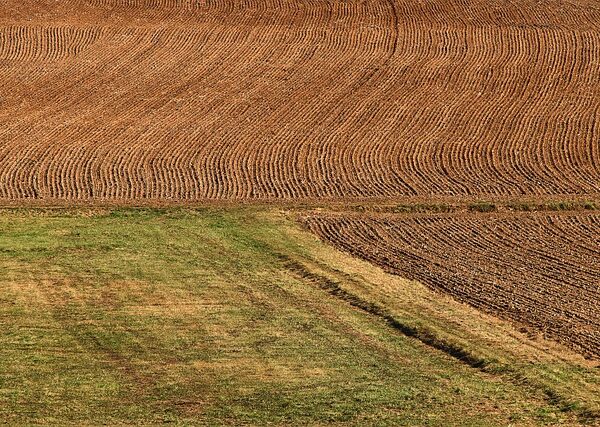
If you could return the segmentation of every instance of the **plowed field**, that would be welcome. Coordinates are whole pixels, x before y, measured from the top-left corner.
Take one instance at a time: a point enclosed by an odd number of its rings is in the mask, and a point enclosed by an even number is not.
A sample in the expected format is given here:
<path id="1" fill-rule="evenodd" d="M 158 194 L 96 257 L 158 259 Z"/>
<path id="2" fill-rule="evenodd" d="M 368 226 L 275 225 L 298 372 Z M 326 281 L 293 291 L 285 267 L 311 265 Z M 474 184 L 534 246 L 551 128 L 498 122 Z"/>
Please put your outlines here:
<path id="1" fill-rule="evenodd" d="M 364 201 L 494 199 L 565 200 L 572 198 L 596 200 L 600 197 L 600 7 L 596 1 L 430 0 L 3 0 L 0 5 L 0 204 L 78 202 L 142 203 L 224 201 Z M 449 215 L 319 214 L 307 217 L 306 225 L 325 239 L 392 272 L 418 280 L 480 308 L 522 322 L 590 356 L 600 356 L 600 217 L 594 213 L 469 214 L 458 212 Z"/>
<path id="2" fill-rule="evenodd" d="M 380 265 L 387 271 L 420 281 L 434 289 L 443 291 L 476 307 L 529 325 L 591 357 L 600 356 L 600 252 L 600 215 L 579 213 L 551 214 L 547 213 L 510 214 L 475 214 L 420 216 L 384 216 L 320 214 L 305 216 L 304 221 L 307 227 L 326 240 L 346 251 Z"/>
<path id="3" fill-rule="evenodd" d="M 134 201 L 155 200 L 362 198 L 460 196 L 580 195 L 600 192 L 600 8 L 595 1 L 476 0 L 472 1 L 358 0 L 3 0 L 0 7 L 0 200 L 45 199 Z"/>

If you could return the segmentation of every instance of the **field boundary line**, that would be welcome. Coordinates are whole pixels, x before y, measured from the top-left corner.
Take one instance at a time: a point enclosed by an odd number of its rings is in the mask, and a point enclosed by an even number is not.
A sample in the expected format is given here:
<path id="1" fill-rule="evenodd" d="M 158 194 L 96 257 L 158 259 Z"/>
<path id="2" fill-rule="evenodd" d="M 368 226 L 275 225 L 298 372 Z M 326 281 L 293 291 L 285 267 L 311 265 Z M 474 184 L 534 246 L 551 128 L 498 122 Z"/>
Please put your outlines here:
<path id="1" fill-rule="evenodd" d="M 562 412 L 571 412 L 583 423 L 592 423 L 600 421 L 600 413 L 587 407 L 585 402 L 574 401 L 551 387 L 526 376 L 510 365 L 481 357 L 457 344 L 441 338 L 427 327 L 411 325 L 399 320 L 387 309 L 381 305 L 367 300 L 343 287 L 342 282 L 331 278 L 319 267 L 317 272 L 308 267 L 305 258 L 301 261 L 284 254 L 277 254 L 280 261 L 289 272 L 296 277 L 317 287 L 333 297 L 368 315 L 378 319 L 394 330 L 407 337 L 412 338 L 433 349 L 440 351 L 458 361 L 472 368 L 488 374 L 506 378 L 512 383 L 518 386 L 526 386 L 537 392 L 540 392 L 548 403 L 559 407 Z"/>

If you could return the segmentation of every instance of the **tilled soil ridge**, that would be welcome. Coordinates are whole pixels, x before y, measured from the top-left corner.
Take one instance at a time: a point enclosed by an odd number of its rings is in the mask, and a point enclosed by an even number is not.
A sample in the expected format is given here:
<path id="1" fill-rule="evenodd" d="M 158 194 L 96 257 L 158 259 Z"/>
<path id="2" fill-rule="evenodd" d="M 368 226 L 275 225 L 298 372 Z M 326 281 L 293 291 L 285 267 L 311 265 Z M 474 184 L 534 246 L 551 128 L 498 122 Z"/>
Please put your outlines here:
<path id="1" fill-rule="evenodd" d="M 244 2 L 214 0 L 4 0 L 0 13 L 0 200 L 130 201 L 135 200 L 281 200 L 407 197 L 580 195 L 600 192 L 600 9 L 590 1 L 552 2 L 522 1 L 417 2 L 405 0 L 341 1 L 252 0 Z"/>

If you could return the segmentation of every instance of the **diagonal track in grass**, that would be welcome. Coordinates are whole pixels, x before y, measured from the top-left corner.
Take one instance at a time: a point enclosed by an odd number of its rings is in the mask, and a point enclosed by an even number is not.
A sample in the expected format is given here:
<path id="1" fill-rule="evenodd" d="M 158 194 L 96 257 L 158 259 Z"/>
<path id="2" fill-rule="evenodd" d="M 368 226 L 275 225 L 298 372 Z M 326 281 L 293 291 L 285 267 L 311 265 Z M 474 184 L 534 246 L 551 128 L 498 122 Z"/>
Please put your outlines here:
<path id="1" fill-rule="evenodd" d="M 501 363 L 497 360 L 490 360 L 479 356 L 455 343 L 445 340 L 437 335 L 430 329 L 406 323 L 399 320 L 386 308 L 376 303 L 371 302 L 344 288 L 342 283 L 327 276 L 325 272 L 317 273 L 311 270 L 305 263 L 284 254 L 279 254 L 280 260 L 289 271 L 303 280 L 316 286 L 325 291 L 330 295 L 353 307 L 378 318 L 390 327 L 408 337 L 417 339 L 424 344 L 448 355 L 471 367 L 487 373 L 501 376 L 520 386 L 525 386 L 543 393 L 550 404 L 558 406 L 560 410 L 566 412 L 573 411 L 581 422 L 587 424 L 595 423 L 600 421 L 600 412 L 589 408 L 584 402 L 573 401 L 571 397 L 563 395 L 558 391 L 527 376 L 507 364 Z"/>

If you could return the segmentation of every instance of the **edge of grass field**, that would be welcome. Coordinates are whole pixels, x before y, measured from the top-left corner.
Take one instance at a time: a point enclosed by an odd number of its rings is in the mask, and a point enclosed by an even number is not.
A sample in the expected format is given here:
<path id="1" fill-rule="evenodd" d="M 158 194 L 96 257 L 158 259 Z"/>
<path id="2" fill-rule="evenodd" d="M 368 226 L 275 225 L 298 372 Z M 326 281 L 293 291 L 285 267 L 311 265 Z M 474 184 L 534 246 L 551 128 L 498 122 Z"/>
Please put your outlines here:
<path id="1" fill-rule="evenodd" d="M 375 316 L 392 328 L 456 359 L 474 368 L 543 394 L 548 401 L 560 407 L 561 411 L 574 413 L 582 423 L 600 423 L 600 378 L 596 372 L 600 365 L 598 361 L 590 360 L 560 344 L 546 339 L 523 325 L 493 317 L 442 294 L 433 291 L 420 283 L 389 274 L 373 264 L 355 258 L 334 248 L 293 224 L 287 223 L 284 227 L 287 233 L 297 240 L 302 251 L 294 257 L 283 259 L 299 274 L 342 302 Z M 287 220 L 293 220 L 295 215 L 287 215 Z"/>
<path id="2" fill-rule="evenodd" d="M 386 273 L 381 268 L 346 254 L 323 242 L 296 223 L 297 211 L 278 207 L 246 206 L 226 209 L 222 207 L 184 208 L 99 208 L 41 209 L 20 208 L 0 209 L 0 214 L 43 216 L 105 216 L 126 217 L 132 215 L 187 215 L 194 212 L 212 212 L 251 224 L 258 222 L 270 223 L 272 227 L 258 227 L 252 238 L 265 250 L 277 255 L 282 265 L 293 275 L 322 291 L 324 296 L 333 298 L 373 317 L 399 333 L 418 341 L 435 351 L 439 351 L 475 369 L 525 388 L 541 397 L 564 412 L 575 415 L 579 422 L 590 424 L 600 422 L 600 381 L 597 362 L 591 361 L 561 345 L 534 335 L 517 324 L 498 319 L 429 289 L 420 283 Z"/>

